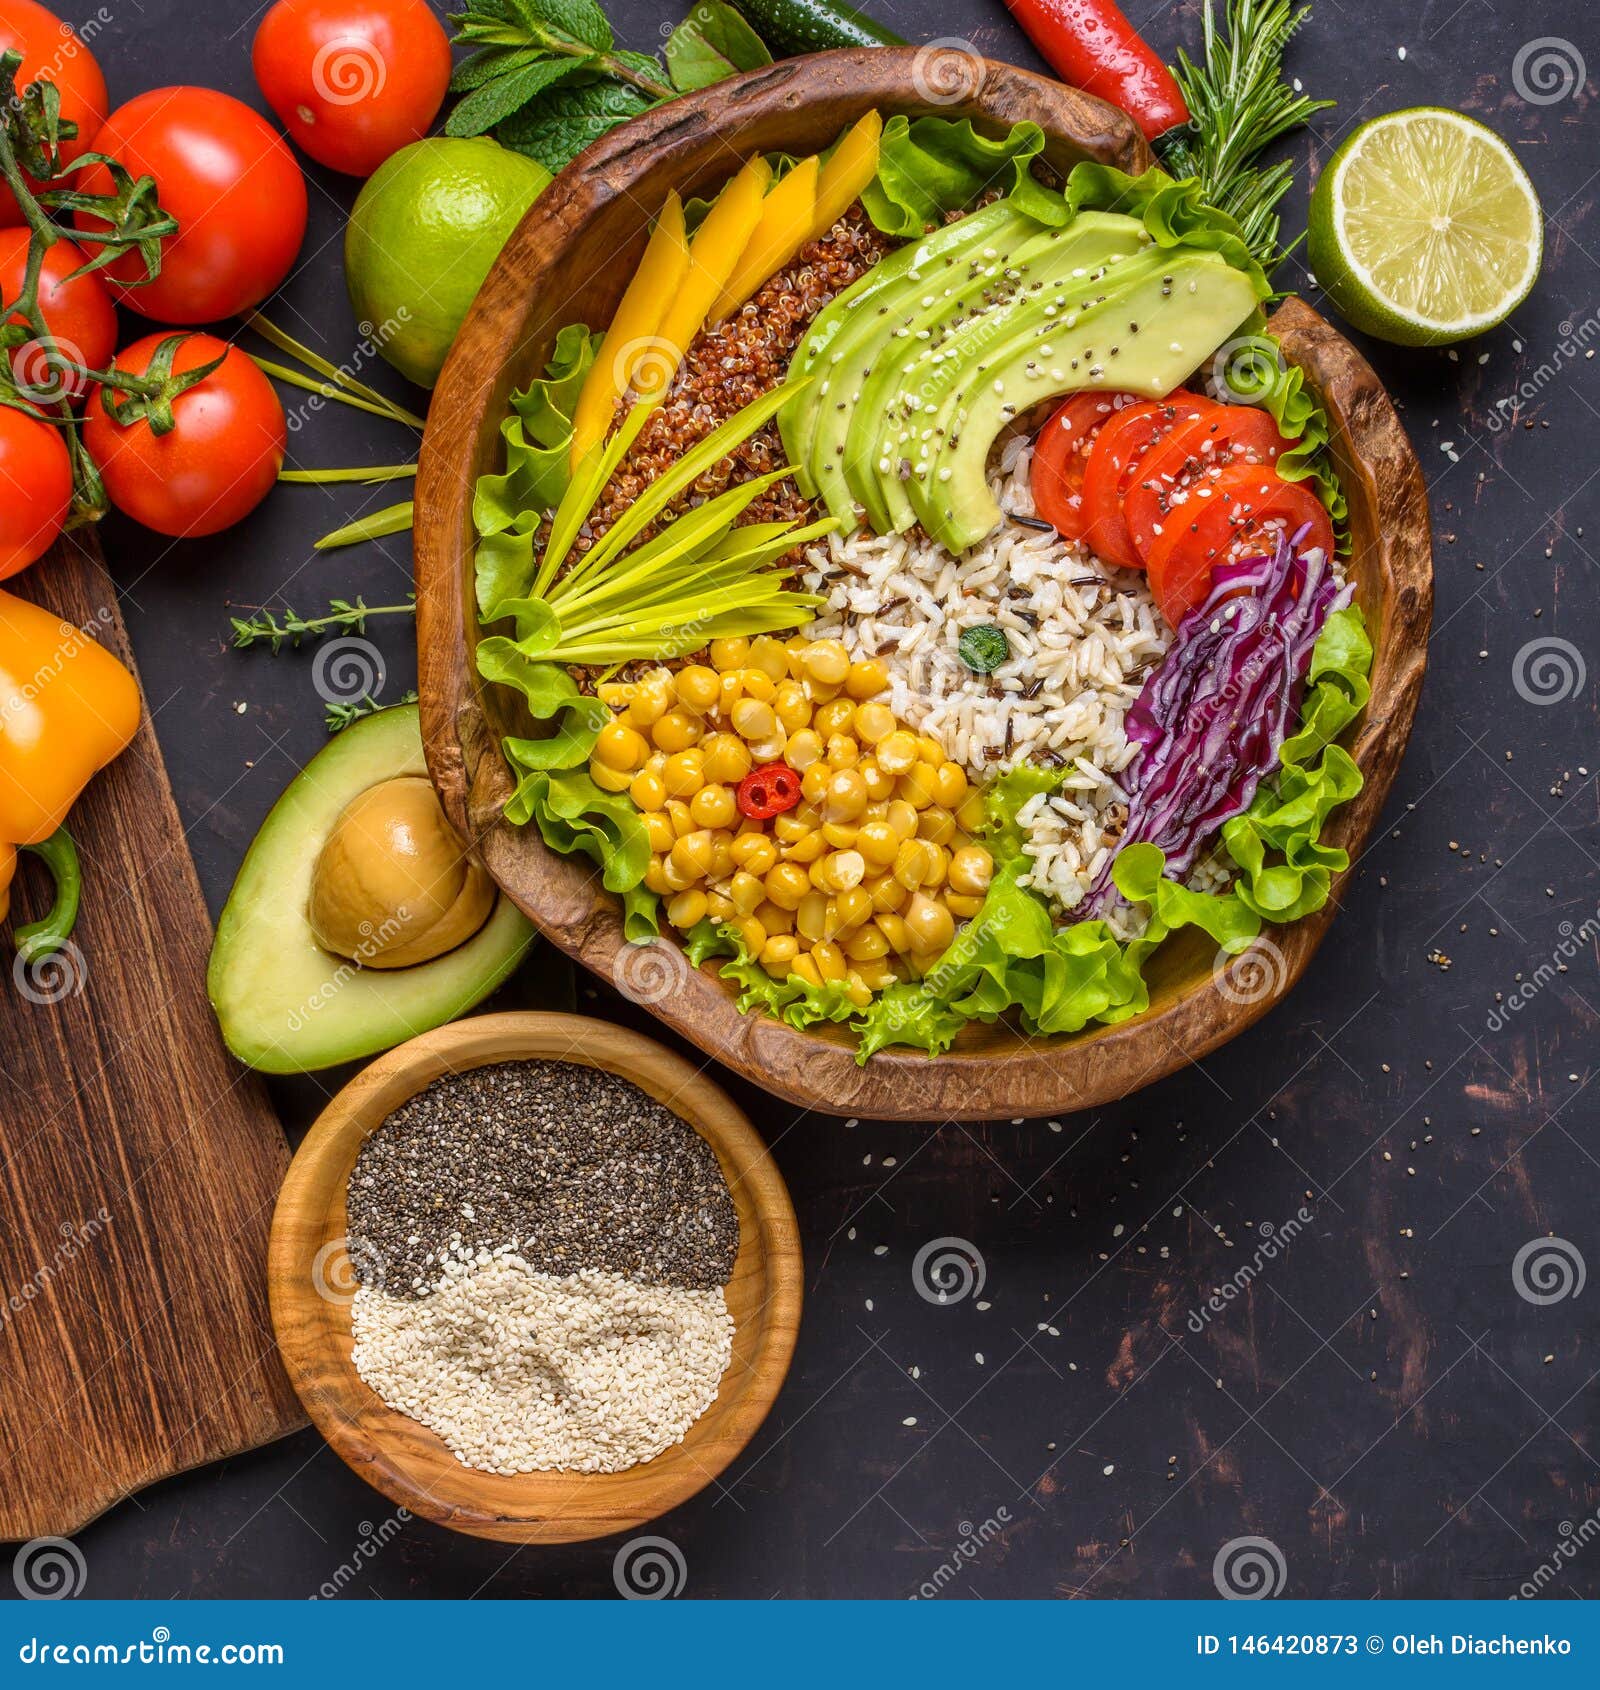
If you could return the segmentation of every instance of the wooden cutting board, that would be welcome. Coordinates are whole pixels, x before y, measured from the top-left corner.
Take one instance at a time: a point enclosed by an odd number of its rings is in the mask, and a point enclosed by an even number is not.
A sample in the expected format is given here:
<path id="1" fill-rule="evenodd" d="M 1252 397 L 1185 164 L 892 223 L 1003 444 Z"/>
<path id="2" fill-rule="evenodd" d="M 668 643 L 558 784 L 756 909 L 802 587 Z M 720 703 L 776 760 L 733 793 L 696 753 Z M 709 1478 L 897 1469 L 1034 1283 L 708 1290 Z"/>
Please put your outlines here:
<path id="1" fill-rule="evenodd" d="M 278 1361 L 266 1303 L 265 1255 L 272 1208 L 289 1153 L 262 1084 L 224 1051 L 203 990 L 211 928 L 155 736 L 147 719 L 124 756 L 92 781 L 69 820 L 85 867 L 86 893 L 65 970 L 36 965 L 26 998 L 15 988 L 9 931 L 0 932 L 0 1540 L 69 1534 L 140 1486 L 273 1439 L 303 1424 L 303 1415 Z M 65 542 L 14 584 L 131 661 L 114 590 L 92 541 Z M 24 854 L 12 901 L 18 921 L 42 913 L 49 891 L 41 865 Z"/>

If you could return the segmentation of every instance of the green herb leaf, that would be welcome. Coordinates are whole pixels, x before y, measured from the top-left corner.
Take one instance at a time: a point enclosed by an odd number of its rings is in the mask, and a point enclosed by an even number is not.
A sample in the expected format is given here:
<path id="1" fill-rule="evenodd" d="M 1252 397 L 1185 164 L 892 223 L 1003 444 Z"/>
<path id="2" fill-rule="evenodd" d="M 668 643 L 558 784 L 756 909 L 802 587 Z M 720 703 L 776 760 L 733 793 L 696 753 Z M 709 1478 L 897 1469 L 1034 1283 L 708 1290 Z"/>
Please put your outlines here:
<path id="1" fill-rule="evenodd" d="M 977 625 L 964 630 L 958 638 L 958 654 L 962 662 L 976 674 L 989 674 L 1006 662 L 1010 654 L 1009 640 L 1003 629 L 993 625 Z"/>
<path id="2" fill-rule="evenodd" d="M 496 127 L 495 136 L 503 144 L 538 160 L 554 173 L 559 171 L 602 134 L 648 109 L 652 100 L 638 89 L 586 71 L 547 90 Z"/>
<path id="3" fill-rule="evenodd" d="M 534 60 L 479 87 L 453 109 L 445 125 L 445 133 L 453 138 L 481 135 L 519 110 L 543 90 L 582 70 L 593 61 L 580 58 L 544 58 Z"/>
<path id="4" fill-rule="evenodd" d="M 595 0 L 513 0 L 514 8 L 531 37 L 556 42 L 578 42 L 600 52 L 609 51 L 615 41 L 611 26 Z"/>
<path id="5" fill-rule="evenodd" d="M 701 0 L 667 40 L 665 54 L 672 85 L 682 94 L 712 85 L 738 72 L 754 69 L 772 62 L 772 57 L 758 35 L 737 11 L 723 0 Z"/>
<path id="6" fill-rule="evenodd" d="M 496 78 L 520 69 L 525 65 L 542 59 L 545 55 L 538 48 L 487 47 L 471 55 L 456 66 L 449 84 L 450 91 L 456 93 L 467 92 L 480 87 Z"/>

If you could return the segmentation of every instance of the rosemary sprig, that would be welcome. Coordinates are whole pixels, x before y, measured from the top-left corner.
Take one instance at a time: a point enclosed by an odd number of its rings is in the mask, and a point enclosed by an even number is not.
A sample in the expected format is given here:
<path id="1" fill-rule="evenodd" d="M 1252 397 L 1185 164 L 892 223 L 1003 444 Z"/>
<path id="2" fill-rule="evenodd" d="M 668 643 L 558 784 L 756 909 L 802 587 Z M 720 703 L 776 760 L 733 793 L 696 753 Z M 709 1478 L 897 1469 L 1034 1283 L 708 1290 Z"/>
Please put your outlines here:
<path id="1" fill-rule="evenodd" d="M 327 703 L 324 714 L 324 724 L 329 735 L 338 733 L 361 718 L 391 706 L 364 694 L 360 699 L 352 701 L 339 701 Z M 402 705 L 418 702 L 418 695 L 415 690 L 408 690 L 392 703 Z"/>
<path id="2" fill-rule="evenodd" d="M 307 619 L 286 605 L 280 612 L 258 606 L 256 615 L 248 618 L 232 617 L 232 645 L 237 649 L 246 649 L 265 642 L 275 655 L 286 643 L 297 648 L 304 639 L 315 639 L 332 630 L 365 634 L 368 617 L 395 614 L 415 614 L 415 594 L 410 594 L 405 603 L 369 607 L 359 595 L 354 601 L 338 598 L 330 599 L 328 613 Z"/>
<path id="3" fill-rule="evenodd" d="M 1205 0 L 1201 57 L 1198 65 L 1180 48 L 1174 72 L 1191 114 L 1191 124 L 1175 132 L 1162 149 L 1165 166 L 1176 176 L 1198 176 L 1208 201 L 1237 220 L 1251 249 L 1269 272 L 1288 254 L 1279 244 L 1280 220 L 1276 209 L 1292 182 L 1293 169 L 1288 160 L 1261 167 L 1255 161 L 1270 144 L 1304 126 L 1314 114 L 1335 104 L 1303 95 L 1283 79 L 1283 60 L 1288 44 L 1309 13 L 1309 6 L 1295 6 L 1292 0 L 1225 0 L 1225 16 L 1220 24 L 1212 0 Z"/>

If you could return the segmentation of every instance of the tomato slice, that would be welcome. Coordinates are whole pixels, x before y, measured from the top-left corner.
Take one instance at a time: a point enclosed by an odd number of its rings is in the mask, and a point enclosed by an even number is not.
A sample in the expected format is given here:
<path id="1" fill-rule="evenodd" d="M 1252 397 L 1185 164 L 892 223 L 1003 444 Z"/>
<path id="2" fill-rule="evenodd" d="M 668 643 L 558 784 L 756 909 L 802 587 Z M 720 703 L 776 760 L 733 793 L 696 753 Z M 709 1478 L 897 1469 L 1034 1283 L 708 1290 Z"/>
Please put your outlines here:
<path id="1" fill-rule="evenodd" d="M 1188 426 L 1203 408 L 1218 409 L 1209 400 L 1180 389 L 1162 400 L 1137 402 L 1124 407 L 1101 427 L 1090 448 L 1082 486 L 1082 509 L 1086 518 L 1083 541 L 1099 558 L 1130 568 L 1143 568 L 1142 557 L 1133 543 L 1123 509 L 1123 501 L 1147 456 L 1179 426 Z"/>
<path id="2" fill-rule="evenodd" d="M 1271 465 L 1288 446 L 1268 413 L 1254 406 L 1225 406 L 1202 400 L 1194 413 L 1173 428 L 1159 444 L 1146 454 L 1125 493 L 1122 509 L 1134 550 L 1148 561 L 1152 546 L 1171 516 L 1179 518 L 1191 492 L 1231 465 Z"/>
<path id="3" fill-rule="evenodd" d="M 1127 392 L 1079 392 L 1068 397 L 1041 429 L 1036 442 L 1030 477 L 1036 513 L 1067 539 L 1081 539 L 1085 526 L 1082 504 L 1083 479 L 1089 451 L 1101 427 L 1121 408 L 1136 403 L 1136 396 Z"/>
<path id="4" fill-rule="evenodd" d="M 1270 465 L 1233 464 L 1197 486 L 1180 522 L 1169 522 L 1153 543 L 1146 561 L 1151 588 L 1168 623 L 1176 628 L 1183 615 L 1203 602 L 1210 589 L 1212 572 L 1220 564 L 1257 554 L 1275 545 L 1279 534 L 1292 535 L 1308 523 L 1311 529 L 1299 550 L 1321 547 L 1325 559 L 1333 557 L 1334 539 L 1331 521 L 1323 504 L 1306 483 L 1285 481 Z"/>

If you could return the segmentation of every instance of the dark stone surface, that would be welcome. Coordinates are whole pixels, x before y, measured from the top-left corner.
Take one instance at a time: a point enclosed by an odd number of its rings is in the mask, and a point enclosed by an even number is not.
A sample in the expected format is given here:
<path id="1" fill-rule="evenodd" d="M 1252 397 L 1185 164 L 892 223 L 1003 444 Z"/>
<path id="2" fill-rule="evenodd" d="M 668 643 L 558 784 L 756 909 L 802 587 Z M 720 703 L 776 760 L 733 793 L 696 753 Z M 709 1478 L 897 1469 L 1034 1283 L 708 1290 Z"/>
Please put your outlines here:
<path id="1" fill-rule="evenodd" d="M 1600 1505 L 1596 1404 L 1598 1294 L 1534 1306 L 1513 1288 L 1512 1261 L 1528 1241 L 1554 1233 L 1600 1269 L 1600 1135 L 1590 1083 L 1596 1068 L 1600 625 L 1594 442 L 1600 269 L 1587 245 L 1594 194 L 1593 92 L 1535 105 L 1514 92 L 1511 67 L 1524 42 L 1575 29 L 1568 5 L 1318 0 L 1293 68 L 1339 104 L 1297 148 L 1302 183 L 1360 119 L 1401 106 L 1438 102 L 1471 110 L 1512 140 L 1539 185 L 1549 218 L 1544 279 L 1515 322 L 1455 354 L 1368 349 L 1403 409 L 1432 489 L 1439 593 L 1430 678 L 1396 794 L 1323 951 L 1289 1001 L 1230 1047 L 1115 1107 L 1058 1122 L 896 1126 L 804 1116 L 735 1081 L 732 1088 L 775 1147 L 805 1229 L 808 1305 L 795 1367 L 769 1423 L 725 1479 L 656 1527 L 683 1551 L 689 1596 L 907 1596 L 937 1578 L 950 1596 L 1211 1596 L 1218 1549 L 1242 1535 L 1271 1539 L 1295 1596 L 1508 1596 Z M 411 561 L 401 541 L 319 556 L 311 539 L 395 492 L 287 487 L 236 533 L 170 546 L 113 519 L 105 536 L 199 870 L 214 910 L 267 807 L 324 737 L 309 655 L 229 652 L 225 605 L 404 595 Z M 333 1579 L 390 1511 L 308 1431 L 267 1450 L 156 1487 L 82 1533 L 92 1596 L 306 1596 Z M 351 1596 L 610 1595 L 617 1543 L 516 1552 L 412 1522 L 343 1585 Z M 115 11 L 95 43 L 117 98 L 178 79 L 216 84 L 261 106 L 249 72 L 250 0 L 149 0 Z M 340 361 L 355 345 L 338 244 L 355 185 L 311 167 L 312 233 L 274 316 Z M 1036 61 L 991 0 L 879 0 L 874 9 L 914 38 L 966 36 L 996 56 Z M 409 449 L 403 430 L 335 408 L 299 411 L 293 458 L 316 465 L 393 461 Z M 913 1288 L 918 1249 L 943 1236 L 971 1241 L 986 1267 L 983 1294 L 940 1308 Z M 1573 695 L 1544 706 L 1525 699 L 1530 642 L 1555 640 L 1554 663 L 1588 667 Z M 1197 10 L 1134 2 L 1163 50 L 1198 38 Z M 677 9 L 615 0 L 624 40 L 654 48 Z M 1600 1547 L 1561 1560 L 1549 1595 L 1600 1594 Z M 414 678 L 409 623 L 377 625 L 394 695 Z M 292 1137 L 343 1075 L 278 1090 Z M 1259 1263 L 1259 1274 L 1210 1320 L 1194 1312 L 1215 1287 Z M 584 1007 L 645 1023 L 607 992 Z M 1285 1236 L 1274 1261 L 1258 1257 L 1270 1227 Z"/>

